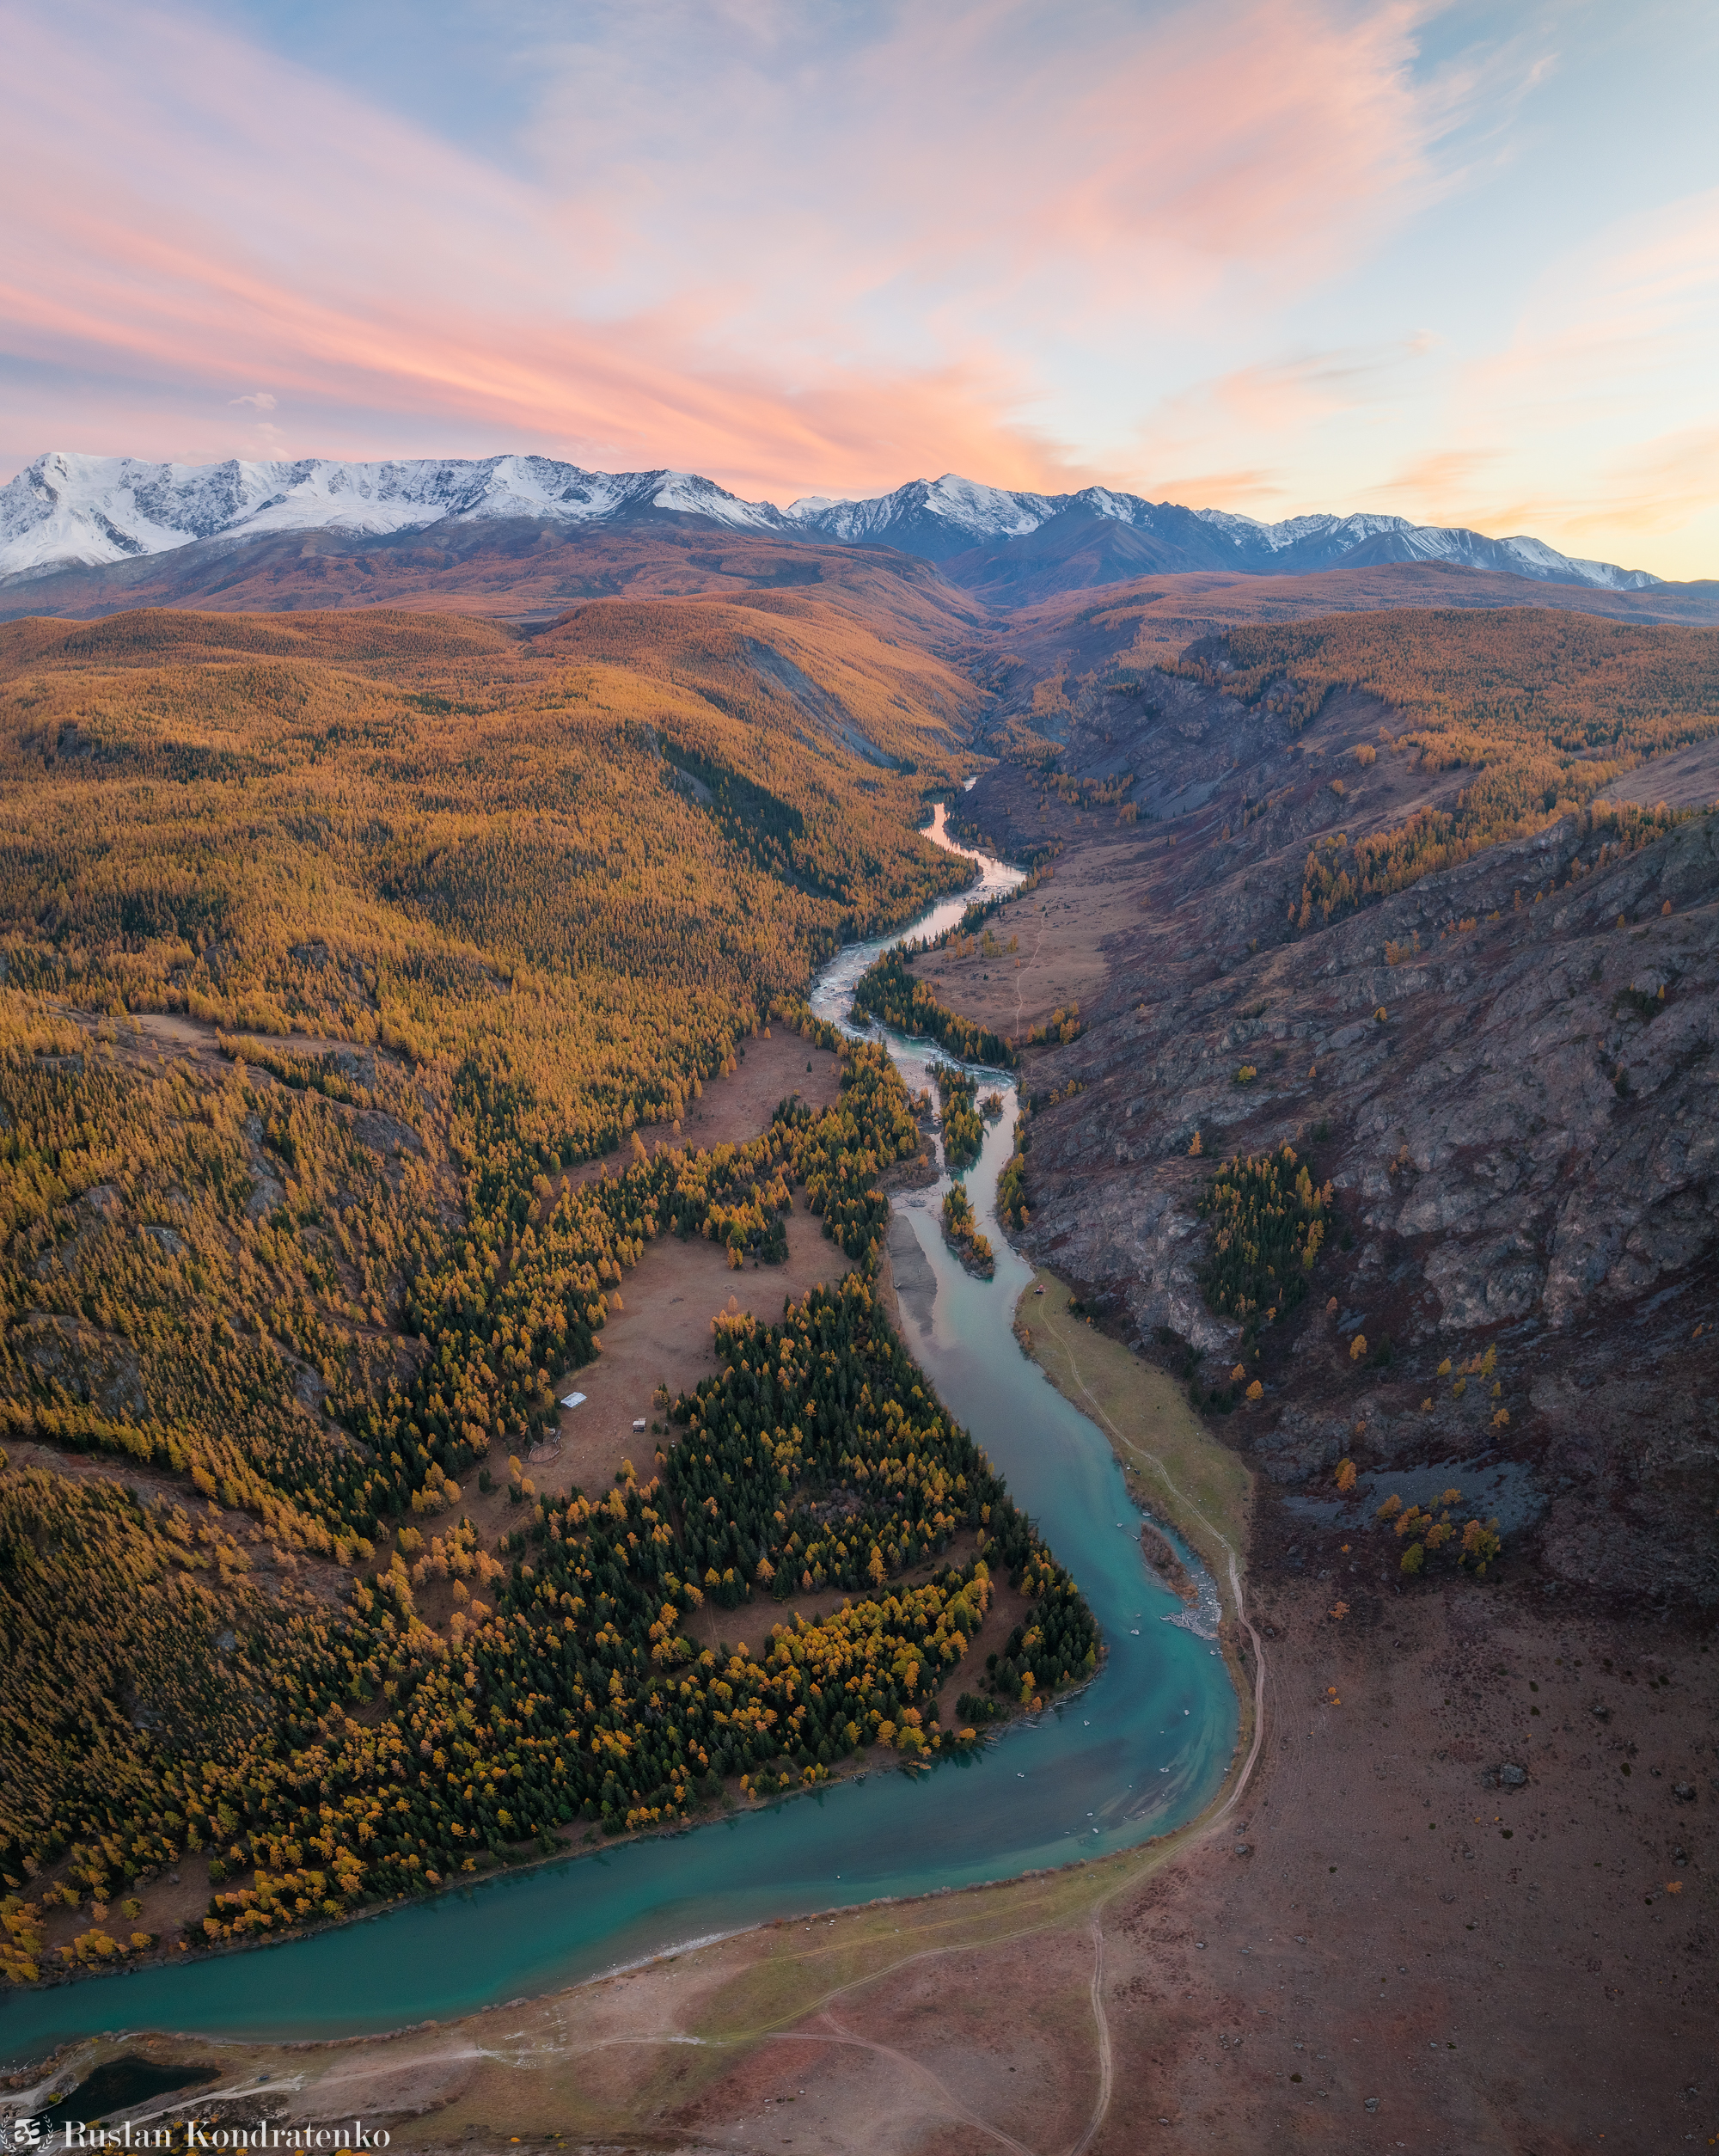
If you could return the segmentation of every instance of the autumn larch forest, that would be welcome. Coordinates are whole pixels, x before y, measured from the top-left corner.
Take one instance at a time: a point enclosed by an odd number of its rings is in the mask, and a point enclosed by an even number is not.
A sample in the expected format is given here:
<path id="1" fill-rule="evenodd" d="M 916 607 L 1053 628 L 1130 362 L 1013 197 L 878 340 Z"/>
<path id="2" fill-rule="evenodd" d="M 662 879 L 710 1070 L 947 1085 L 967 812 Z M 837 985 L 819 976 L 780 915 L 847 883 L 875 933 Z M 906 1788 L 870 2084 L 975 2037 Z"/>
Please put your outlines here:
<path id="1" fill-rule="evenodd" d="M 889 1209 L 880 1177 L 921 1149 L 920 1112 L 881 1049 L 847 1044 L 834 1108 L 790 1099 L 749 1142 L 700 1148 L 685 1126 L 705 1088 L 767 1029 L 834 1042 L 798 1001 L 814 968 L 843 941 L 902 922 L 970 872 L 917 834 L 926 798 L 952 781 L 969 681 L 912 638 L 794 595 L 740 606 L 594 603 L 533 638 L 448 616 L 131 615 L 89 626 L 30 620 L 0 630 L 0 1236 L 1 1714 L 15 1747 L 0 1819 L 7 1977 L 17 1983 L 322 1921 L 524 1858 L 820 1780 L 860 1752 L 909 1761 L 976 1740 L 935 1713 L 1003 1578 L 1033 1607 L 1000 1681 L 1027 1705 L 1092 1671 L 1101 1646 L 1080 1594 L 893 1336 L 871 1289 Z M 858 1267 L 762 1323 L 719 1318 L 713 1375 L 669 1399 L 611 1487 L 539 1491 L 527 1463 L 569 1375 L 599 1354 L 611 1301 L 654 1239 L 698 1236 L 768 1263 L 798 1206 Z M 209 1907 L 178 1939 L 141 1927 L 137 1888 L 194 1856 L 208 1862 Z M 751 1609 L 756 1651 L 721 1652 L 688 1636 L 700 1605 Z M 841 1588 L 832 1614 L 784 1624 L 783 1597 Z M 506 1485 L 508 1526 L 480 1534 L 469 1501 Z M 92 1455 L 148 1474 L 136 1489 L 76 1472 Z"/>

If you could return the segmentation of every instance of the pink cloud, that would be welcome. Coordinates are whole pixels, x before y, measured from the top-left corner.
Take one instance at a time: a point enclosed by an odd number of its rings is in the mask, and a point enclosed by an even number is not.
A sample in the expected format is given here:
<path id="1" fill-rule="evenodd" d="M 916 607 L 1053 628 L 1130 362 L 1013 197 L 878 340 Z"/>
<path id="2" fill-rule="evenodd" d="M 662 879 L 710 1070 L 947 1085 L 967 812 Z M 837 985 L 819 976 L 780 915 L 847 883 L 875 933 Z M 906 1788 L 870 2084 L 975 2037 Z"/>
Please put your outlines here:
<path id="1" fill-rule="evenodd" d="M 1065 20 L 1066 34 L 1034 46 L 1042 10 L 992 4 L 908 16 L 854 58 L 840 87 L 804 70 L 672 85 L 653 133 L 641 107 L 652 81 L 658 92 L 668 13 L 641 15 L 658 76 L 623 46 L 566 65 L 566 95 L 552 89 L 539 137 L 578 138 L 537 184 L 510 176 L 206 24 L 97 4 L 46 16 L 21 5 L 2 10 L 15 76 L 33 87 L 12 108 L 0 294 L 13 351 L 78 383 L 76 397 L 39 407 L 68 446 L 223 454 L 232 438 L 229 412 L 266 380 L 296 453 L 536 446 L 593 462 L 688 464 L 749 493 L 872 490 L 915 473 L 965 468 L 1005 485 L 1063 486 L 1098 475 L 1063 426 L 1048 394 L 1047 339 L 1031 327 L 1062 311 L 1086 334 L 1123 337 L 1143 306 L 1194 304 L 1237 263 L 1266 265 L 1273 278 L 1361 245 L 1382 209 L 1424 185 L 1423 126 L 1400 78 L 1412 17 L 1393 8 L 1357 27 L 1307 7 L 1182 18 L 1132 32 L 1119 9 Z M 16 458 L 47 444 L 45 437 L 3 445 Z"/>
<path id="2" fill-rule="evenodd" d="M 186 440 L 185 385 L 205 394 L 195 453 L 222 446 L 217 414 L 264 377 L 298 429 L 297 450 L 404 446 L 434 454 L 452 428 L 471 442 L 541 447 L 607 463 L 690 463 L 749 492 L 856 486 L 963 460 L 1020 483 L 1044 484 L 1061 470 L 1055 455 L 1007 415 L 1020 385 L 980 352 L 920 367 L 825 364 L 799 383 L 724 342 L 719 291 L 591 321 L 562 297 L 581 285 L 582 242 L 561 211 L 528 187 L 213 34 L 166 20 L 106 19 L 113 38 L 70 58 L 58 29 L 15 10 L 13 56 L 48 93 L 21 107 L 9 147 L 6 231 L 0 242 L 0 303 L 15 354 L 115 383 L 116 394 L 79 392 L 84 419 L 71 445 L 163 451 Z M 154 388 L 166 407 L 137 433 Z M 156 100 L 151 79 L 180 85 L 175 95 Z"/>
<path id="3" fill-rule="evenodd" d="M 1410 513 L 1502 532 L 1532 531 L 1571 553 L 1630 557 L 1633 567 L 1651 542 L 1649 565 L 1667 576 L 1710 576 L 1719 560 L 1719 383 L 1712 358 L 1719 344 L 1719 190 L 1710 190 L 1620 218 L 1546 264 L 1522 292 L 1508 342 L 1455 368 L 1447 384 L 1439 450 L 1399 467 L 1377 495 Z"/>
<path id="4" fill-rule="evenodd" d="M 952 0 L 949 7 L 810 11 L 786 0 L 639 0 L 579 13 L 584 35 L 528 56 L 541 92 L 514 170 L 467 152 L 199 18 L 95 0 L 0 0 L 12 98 L 0 195 L 0 319 L 9 371 L 0 464 L 52 445 L 160 456 L 469 454 L 532 448 L 604 467 L 691 466 L 750 497 L 869 492 L 945 469 L 1049 492 L 1093 481 L 1266 515 L 1363 503 L 1615 555 L 1636 532 L 1679 535 L 1650 566 L 1715 558 L 1711 353 L 1719 324 L 1719 197 L 1698 197 L 1574 246 L 1525 291 L 1513 334 L 1461 334 L 1418 282 L 1361 274 L 1453 188 L 1453 124 L 1510 101 L 1481 65 L 1430 73 L 1416 49 L 1431 0 L 1227 0 L 1143 9 L 1133 0 Z"/>
<path id="5" fill-rule="evenodd" d="M 1410 79 L 1420 8 L 1394 4 L 1362 12 L 1306 0 L 1263 6 L 1237 0 L 1151 12 L 1102 0 L 1078 9 L 981 0 L 970 5 L 898 12 L 836 66 L 697 5 L 639 8 L 616 40 L 560 56 L 532 136 L 548 183 L 581 206 L 603 210 L 618 189 L 633 207 L 635 281 L 716 245 L 728 252 L 743 219 L 744 249 L 774 292 L 792 288 L 791 266 L 848 298 L 922 286 L 972 300 L 1017 291 L 1040 277 L 1081 288 L 1080 303 L 1119 315 L 1203 287 L 1214 272 L 1241 264 L 1277 283 L 1346 259 L 1438 187 L 1429 151 L 1447 118 L 1445 96 Z M 1127 288 L 1131 273 L 1148 265 L 1174 279 L 1149 296 Z"/>
<path id="6" fill-rule="evenodd" d="M 1046 236 L 1096 255 L 1143 244 L 1216 263 L 1244 262 L 1285 278 L 1319 273 L 1373 242 L 1383 227 L 1428 198 L 1437 183 L 1428 156 L 1437 116 L 1409 82 L 1418 8 L 1389 5 L 1349 21 L 1325 8 L 1294 4 L 1204 10 L 1175 17 L 1162 34 L 1074 100 L 1059 131 L 1074 175 L 1040 221 Z"/>

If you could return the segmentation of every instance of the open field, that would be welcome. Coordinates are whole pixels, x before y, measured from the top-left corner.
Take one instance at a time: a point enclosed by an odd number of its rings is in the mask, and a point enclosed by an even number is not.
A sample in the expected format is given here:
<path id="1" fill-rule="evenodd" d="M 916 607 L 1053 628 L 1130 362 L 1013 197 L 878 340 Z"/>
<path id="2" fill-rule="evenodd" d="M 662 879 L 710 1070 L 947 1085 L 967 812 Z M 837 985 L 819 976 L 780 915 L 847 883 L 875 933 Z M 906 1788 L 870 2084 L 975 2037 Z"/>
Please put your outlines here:
<path id="1" fill-rule="evenodd" d="M 671 1122 L 645 1122 L 639 1126 L 639 1141 L 653 1150 L 659 1144 L 708 1148 L 719 1144 L 742 1144 L 767 1130 L 776 1106 L 796 1094 L 817 1112 L 836 1105 L 840 1093 L 840 1062 L 833 1052 L 799 1040 L 798 1036 L 765 1027 L 758 1036 L 737 1044 L 736 1069 L 705 1080 L 700 1098 L 687 1102 L 678 1136 Z M 556 1182 L 583 1184 L 615 1172 L 616 1162 L 603 1158 L 583 1163 Z"/>
<path id="2" fill-rule="evenodd" d="M 771 1925 L 539 2001 L 517 2003 L 451 2026 L 333 2046 L 220 2046 L 221 2079 L 198 2094 L 199 2107 L 230 2117 L 322 2120 L 358 2116 L 388 2123 L 396 2149 L 633 2147 L 678 2151 L 800 2147 L 849 2151 L 987 2147 L 1012 2116 L 1044 2133 L 1039 2147 L 1064 2145 L 1067 2123 L 1089 2118 L 1102 2080 L 1091 2003 L 1093 1961 L 1086 1913 L 1115 1876 L 1097 1866 L 970 1894 Z M 1032 2027 L 994 2013 L 998 1962 L 1035 1970 Z M 72 2069 L 125 2049 L 159 2061 L 212 2055 L 191 2040 L 151 2038 L 128 2047 L 111 2040 L 68 2055 Z M 222 2090 L 252 2092 L 228 2105 Z"/>
<path id="3" fill-rule="evenodd" d="M 913 957 L 908 966 L 915 978 L 928 984 L 944 1006 L 1019 1044 L 1032 1027 L 1047 1022 L 1055 1008 L 1067 1009 L 1090 999 L 1101 989 L 1109 974 L 1101 944 L 1138 915 L 1137 880 L 1145 859 L 1143 844 L 1131 835 L 1124 841 L 1086 853 L 1033 889 L 1009 900 L 988 925 L 997 947 L 988 950 L 981 940 L 939 948 Z"/>
<path id="4" fill-rule="evenodd" d="M 813 1285 L 844 1277 L 854 1266 L 804 1207 L 803 1198 L 787 1221 L 789 1259 L 775 1265 L 750 1262 L 738 1272 L 729 1268 L 724 1250 L 702 1238 L 663 1238 L 648 1245 L 639 1265 L 627 1275 L 621 1308 L 611 1308 L 595 1361 L 555 1374 L 556 1397 L 577 1389 L 587 1396 L 579 1408 L 559 1410 L 559 1435 L 521 1461 L 534 1496 L 563 1504 L 572 1489 L 601 1500 L 629 1460 L 642 1478 L 658 1473 L 658 1456 L 667 1443 L 661 1409 L 652 1400 L 659 1383 L 666 1383 L 671 1397 L 694 1389 L 714 1371 L 712 1321 L 723 1312 L 749 1314 L 767 1324 L 780 1322 L 785 1301 L 799 1301 Z M 474 1479 L 462 1489 L 461 1512 L 472 1522 L 486 1547 L 527 1516 L 508 1493 L 505 1461 L 496 1461 L 495 1488 L 485 1494 Z M 450 1608 L 445 1584 L 438 1596 L 433 1583 L 419 1596 L 420 1612 L 431 1624 L 444 1624 Z M 732 1637 L 738 1613 L 723 1613 Z M 647 1429 L 638 1434 L 632 1424 L 642 1418 Z"/>
<path id="5" fill-rule="evenodd" d="M 780 599 L 835 597 L 887 619 L 905 612 L 953 628 L 983 621 L 985 608 L 915 557 L 730 532 L 595 533 L 517 518 L 381 536 L 327 533 L 283 535 L 254 542 L 203 542 L 162 554 L 0 581 L 0 620 L 49 615 L 88 620 L 152 606 L 291 614 L 330 609 L 398 609 L 493 619 L 532 630 L 591 599 L 669 599 L 713 597 L 765 608 Z"/>
<path id="6" fill-rule="evenodd" d="M 659 1383 L 671 1398 L 694 1388 L 715 1369 L 712 1320 L 724 1309 L 751 1314 L 768 1325 L 780 1322 L 785 1302 L 798 1301 L 819 1281 L 840 1279 L 853 1265 L 823 1233 L 822 1223 L 804 1210 L 803 1197 L 787 1219 L 788 1259 L 780 1265 L 753 1260 L 737 1272 L 729 1268 L 725 1250 L 707 1240 L 663 1238 L 652 1243 L 627 1279 L 623 1308 L 612 1311 L 602 1334 L 602 1352 L 593 1363 L 555 1375 L 557 1397 L 574 1388 L 587 1394 L 582 1406 L 560 1410 L 560 1458 L 553 1465 L 530 1470 L 540 1489 L 576 1483 L 589 1495 L 602 1496 L 629 1454 L 641 1474 L 652 1471 L 654 1455 L 663 1442 L 661 1411 L 652 1401 Z M 631 1424 L 638 1418 L 658 1424 L 658 1436 L 634 1434 Z"/>
<path id="7" fill-rule="evenodd" d="M 1497 2151 L 1668 2147 L 1719 2128 L 1719 2106 L 1702 2057 L 1719 2001 L 1710 1944 L 1716 1900 L 1712 1751 L 1698 1734 L 1719 1699 L 1712 1657 L 1685 1637 L 1559 1614 L 1532 1590 L 1463 1581 L 1418 1590 L 1378 1578 L 1363 1612 L 1355 1582 L 1378 1571 L 1375 1551 L 1350 1535 L 1361 1570 L 1353 1575 L 1335 1531 L 1321 1551 L 1326 1578 L 1255 1583 L 1254 1614 L 1267 1634 L 1267 1741 L 1258 1780 L 1238 1810 L 1234 1840 L 1212 1838 L 1159 1874 L 1120 1917 L 1115 1975 L 1123 2009 L 1115 2148 L 1145 2147 L 1161 2114 L 1190 2145 L 1233 2149 L 1280 2146 L 1312 2134 L 1337 2150 Z M 1514 1790 L 1490 1779 L 1503 1764 L 1524 1767 L 1527 1782 Z M 1353 1598 L 1348 1620 L 1331 1618 L 1337 1594 Z"/>

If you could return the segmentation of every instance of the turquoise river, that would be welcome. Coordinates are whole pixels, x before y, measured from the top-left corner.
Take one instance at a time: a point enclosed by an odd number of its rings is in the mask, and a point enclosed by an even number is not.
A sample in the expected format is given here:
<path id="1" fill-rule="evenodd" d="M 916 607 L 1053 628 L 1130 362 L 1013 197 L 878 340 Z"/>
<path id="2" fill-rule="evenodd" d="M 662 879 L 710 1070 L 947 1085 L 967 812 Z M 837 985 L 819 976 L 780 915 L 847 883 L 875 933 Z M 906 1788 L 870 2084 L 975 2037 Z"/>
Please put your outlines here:
<path id="1" fill-rule="evenodd" d="M 921 1773 L 880 1769 L 783 1803 L 523 1871 L 278 1945 L 9 1995 L 0 2006 L 0 2058 L 18 2066 L 76 2037 L 152 2028 L 231 2038 L 330 2038 L 384 2030 L 560 1988 L 612 1968 L 779 1917 L 995 1880 L 1130 1847 L 1187 1820 L 1209 1800 L 1233 1754 L 1239 1717 L 1226 1664 L 1209 1639 L 1175 1621 L 1182 1606 L 1146 1571 L 1137 1538 L 1139 1515 L 1104 1436 L 1028 1362 L 1012 1333 L 1015 1304 L 1033 1277 L 994 1222 L 996 1179 L 1012 1148 L 1013 1089 L 999 1078 L 1006 1107 L 966 1180 L 999 1257 L 993 1281 L 971 1278 L 944 1246 L 938 1222 L 941 1187 L 897 1199 L 896 1245 L 909 1225 L 933 1276 L 902 1295 L 907 1343 L 952 1412 L 971 1430 L 1089 1597 L 1108 1650 L 1098 1676 L 1084 1690 L 971 1754 Z M 848 946 L 820 975 L 812 1002 L 822 1016 L 844 1019 L 853 984 L 881 945 Z M 987 856 L 976 856 L 981 880 L 965 897 L 1005 891 L 1021 879 Z M 926 1083 L 927 1044 L 890 1041 L 910 1087 Z M 960 916 L 963 898 L 936 907 L 908 933 L 935 935 Z M 939 809 L 933 836 L 947 844 Z"/>

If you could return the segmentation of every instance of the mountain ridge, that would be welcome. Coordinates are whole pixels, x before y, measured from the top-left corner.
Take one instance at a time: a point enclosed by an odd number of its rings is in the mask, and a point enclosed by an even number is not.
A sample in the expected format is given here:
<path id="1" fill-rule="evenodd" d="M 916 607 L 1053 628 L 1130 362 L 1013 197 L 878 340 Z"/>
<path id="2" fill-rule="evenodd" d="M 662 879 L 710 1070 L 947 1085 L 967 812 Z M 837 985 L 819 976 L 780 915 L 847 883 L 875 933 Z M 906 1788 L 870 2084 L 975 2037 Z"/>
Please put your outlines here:
<path id="1" fill-rule="evenodd" d="M 523 518 L 548 524 L 630 527 L 667 517 L 738 533 L 898 550 L 936 562 L 951 580 L 1015 604 L 1053 587 L 1074 541 L 1083 542 L 1106 583 L 1143 573 L 1214 569 L 1260 577 L 1302 574 L 1338 566 L 1433 560 L 1611 591 L 1644 591 L 1663 581 L 1650 573 L 1566 555 L 1528 535 L 1496 539 L 1462 528 L 1415 525 L 1404 518 L 1373 513 L 1302 515 L 1270 524 L 1222 510 L 1194 510 L 1096 486 L 1058 496 L 996 488 L 951 474 L 856 501 L 809 496 L 787 506 L 744 500 L 698 475 L 669 469 L 611 474 L 526 454 L 480 459 L 228 461 L 200 468 L 50 450 L 0 487 L 0 579 L 29 578 L 171 552 L 206 539 L 246 540 L 316 530 L 370 536 L 427 530 L 439 523 Z"/>

